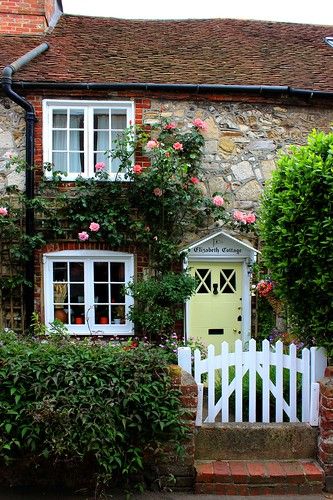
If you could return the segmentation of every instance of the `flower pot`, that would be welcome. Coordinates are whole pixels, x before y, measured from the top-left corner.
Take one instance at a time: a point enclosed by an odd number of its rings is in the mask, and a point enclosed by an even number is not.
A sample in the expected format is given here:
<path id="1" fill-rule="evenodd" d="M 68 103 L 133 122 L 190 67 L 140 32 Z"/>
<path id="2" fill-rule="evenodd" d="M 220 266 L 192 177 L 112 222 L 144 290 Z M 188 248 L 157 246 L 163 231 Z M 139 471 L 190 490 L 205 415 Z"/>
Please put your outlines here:
<path id="1" fill-rule="evenodd" d="M 80 317 L 75 317 L 74 322 L 76 324 L 82 324 L 84 323 L 84 319 L 83 318 L 79 316 Z"/>
<path id="2" fill-rule="evenodd" d="M 99 319 L 99 324 L 108 324 L 109 322 L 108 317 L 106 316 L 101 316 Z"/>
<path id="3" fill-rule="evenodd" d="M 68 316 L 66 312 L 63 308 L 56 308 L 55 311 L 54 315 L 55 319 L 59 320 L 60 321 L 65 324 L 68 320 Z"/>

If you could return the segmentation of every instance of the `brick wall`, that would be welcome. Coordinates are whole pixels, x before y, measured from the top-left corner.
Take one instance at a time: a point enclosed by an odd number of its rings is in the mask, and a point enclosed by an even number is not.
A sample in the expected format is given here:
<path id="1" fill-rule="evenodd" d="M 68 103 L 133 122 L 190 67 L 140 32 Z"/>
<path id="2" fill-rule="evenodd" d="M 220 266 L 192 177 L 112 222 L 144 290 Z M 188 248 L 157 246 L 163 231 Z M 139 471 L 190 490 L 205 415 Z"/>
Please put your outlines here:
<path id="1" fill-rule="evenodd" d="M 325 473 L 325 490 L 333 494 L 333 366 L 326 367 L 326 369 L 324 378 L 320 381 L 320 392 L 319 415 L 319 429 L 318 452 L 318 456 L 319 462 Z"/>
<path id="2" fill-rule="evenodd" d="M 0 0 L 0 33 L 7 34 L 30 34 L 43 33 L 48 26 L 56 10 L 56 0 Z"/>

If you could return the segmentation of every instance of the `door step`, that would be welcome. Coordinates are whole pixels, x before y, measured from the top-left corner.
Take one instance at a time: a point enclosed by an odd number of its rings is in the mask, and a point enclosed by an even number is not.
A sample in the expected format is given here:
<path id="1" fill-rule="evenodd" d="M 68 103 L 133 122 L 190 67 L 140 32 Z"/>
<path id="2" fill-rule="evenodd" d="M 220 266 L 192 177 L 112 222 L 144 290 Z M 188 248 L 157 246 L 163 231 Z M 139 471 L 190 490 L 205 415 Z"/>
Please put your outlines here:
<path id="1" fill-rule="evenodd" d="M 234 495 L 276 495 L 320 494 L 324 486 L 324 474 L 322 469 L 315 460 L 252 460 L 196 461 L 195 466 L 196 471 L 195 494 Z"/>

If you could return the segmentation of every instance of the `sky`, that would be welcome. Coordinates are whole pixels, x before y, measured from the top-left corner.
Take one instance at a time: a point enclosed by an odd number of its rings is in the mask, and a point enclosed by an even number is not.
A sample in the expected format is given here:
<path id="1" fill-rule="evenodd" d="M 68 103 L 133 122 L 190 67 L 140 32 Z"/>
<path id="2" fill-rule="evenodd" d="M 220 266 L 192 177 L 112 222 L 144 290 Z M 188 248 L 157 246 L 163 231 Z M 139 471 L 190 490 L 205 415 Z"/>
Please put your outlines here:
<path id="1" fill-rule="evenodd" d="M 122 0 L 63 0 L 63 6 L 64 12 L 70 14 L 138 19 L 176 19 L 199 18 L 226 18 L 255 19 L 275 21 L 332 25 L 332 36 L 333 34 L 333 0 L 217 0 Z"/>

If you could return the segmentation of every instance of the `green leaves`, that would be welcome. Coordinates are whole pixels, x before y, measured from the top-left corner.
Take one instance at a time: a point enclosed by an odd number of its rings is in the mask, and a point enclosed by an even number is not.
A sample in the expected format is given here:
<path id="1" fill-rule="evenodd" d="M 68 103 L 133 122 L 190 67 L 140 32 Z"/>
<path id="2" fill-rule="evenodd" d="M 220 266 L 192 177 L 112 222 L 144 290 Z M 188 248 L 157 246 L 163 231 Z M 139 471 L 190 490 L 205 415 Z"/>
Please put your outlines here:
<path id="1" fill-rule="evenodd" d="M 101 481 L 109 479 L 113 483 L 121 478 L 125 480 L 142 469 L 144 448 L 151 442 L 165 440 L 170 438 L 181 442 L 187 431 L 181 422 L 181 409 L 178 391 L 172 387 L 166 364 L 159 349 L 144 345 L 132 350 L 124 350 L 123 346 L 101 346 L 86 342 L 74 343 L 65 338 L 54 342 L 50 336 L 47 343 L 23 339 L 17 340 L 12 334 L 0 333 L 0 455 L 5 460 L 15 460 L 20 457 L 31 456 L 34 464 L 44 459 L 51 461 L 72 460 L 81 462 L 92 460 Z"/>
<path id="2" fill-rule="evenodd" d="M 273 279 L 278 285 L 277 291 L 286 302 L 294 326 L 297 330 L 298 336 L 308 344 L 315 342 L 326 347 L 332 353 L 333 313 L 332 303 L 333 295 L 333 262 L 332 258 L 333 228 L 333 172 L 332 165 L 333 135 L 315 131 L 310 134 L 307 146 L 299 147 L 292 147 L 289 153 L 280 157 L 277 168 L 269 185 L 264 192 L 262 203 L 260 228 L 264 246 L 264 259 Z"/>

